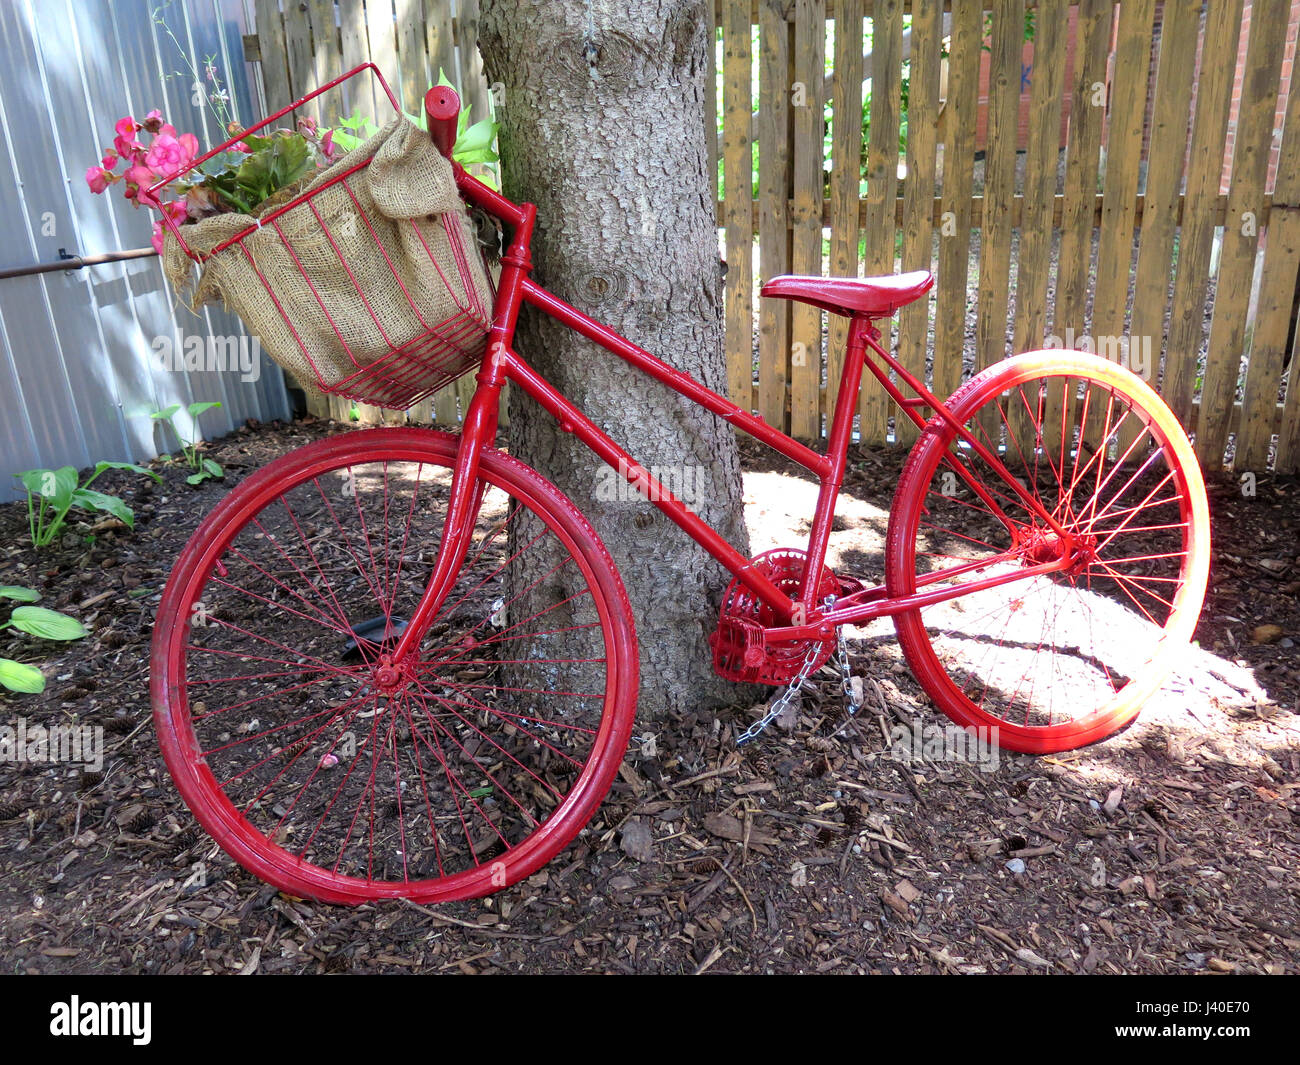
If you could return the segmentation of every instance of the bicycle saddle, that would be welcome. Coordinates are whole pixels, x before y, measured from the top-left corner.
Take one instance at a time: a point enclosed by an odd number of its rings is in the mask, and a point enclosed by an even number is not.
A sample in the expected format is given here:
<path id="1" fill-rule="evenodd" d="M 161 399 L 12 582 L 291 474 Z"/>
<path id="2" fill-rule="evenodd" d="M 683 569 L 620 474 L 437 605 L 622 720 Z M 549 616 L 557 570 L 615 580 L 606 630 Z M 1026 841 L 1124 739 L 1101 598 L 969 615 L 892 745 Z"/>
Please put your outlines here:
<path id="1" fill-rule="evenodd" d="M 847 317 L 863 315 L 869 318 L 889 317 L 901 307 L 923 296 L 933 286 L 934 278 L 929 271 L 922 270 L 899 274 L 865 278 L 828 278 L 809 276 L 783 275 L 773 278 L 761 287 L 761 296 L 798 300 Z"/>

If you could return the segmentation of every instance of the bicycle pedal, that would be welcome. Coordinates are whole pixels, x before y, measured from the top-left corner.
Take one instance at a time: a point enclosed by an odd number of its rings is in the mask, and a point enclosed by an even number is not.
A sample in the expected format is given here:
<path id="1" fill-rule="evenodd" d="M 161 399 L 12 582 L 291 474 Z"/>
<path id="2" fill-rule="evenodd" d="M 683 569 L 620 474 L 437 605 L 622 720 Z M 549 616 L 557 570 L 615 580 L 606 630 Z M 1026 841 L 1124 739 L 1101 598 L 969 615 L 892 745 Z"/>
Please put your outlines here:
<path id="1" fill-rule="evenodd" d="M 718 628 L 710 635 L 709 642 L 712 647 L 715 671 L 725 678 L 741 682 L 757 680 L 761 666 L 768 655 L 764 630 L 760 625 L 742 618 L 725 617 L 720 620 Z"/>

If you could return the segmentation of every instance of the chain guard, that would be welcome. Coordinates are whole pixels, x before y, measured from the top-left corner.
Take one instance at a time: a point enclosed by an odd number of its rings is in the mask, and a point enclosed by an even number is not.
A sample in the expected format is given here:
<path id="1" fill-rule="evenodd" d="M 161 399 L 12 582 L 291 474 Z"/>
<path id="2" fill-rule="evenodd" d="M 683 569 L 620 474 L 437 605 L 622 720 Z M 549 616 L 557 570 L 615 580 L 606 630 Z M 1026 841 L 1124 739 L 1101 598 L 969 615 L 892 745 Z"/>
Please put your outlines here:
<path id="1" fill-rule="evenodd" d="M 715 671 L 728 680 L 772 685 L 787 684 L 797 675 L 811 647 L 818 646 L 815 670 L 831 657 L 836 646 L 834 633 L 819 640 L 801 640 L 773 643 L 766 640 L 765 629 L 786 624 L 743 583 L 736 579 L 727 587 L 722 603 L 718 628 L 710 637 Z M 799 549 L 779 548 L 762 553 L 752 560 L 754 569 L 765 576 L 780 590 L 793 598 L 799 595 L 806 566 L 806 553 Z M 827 596 L 840 594 L 840 585 L 832 571 L 823 565 L 814 600 L 820 604 Z"/>

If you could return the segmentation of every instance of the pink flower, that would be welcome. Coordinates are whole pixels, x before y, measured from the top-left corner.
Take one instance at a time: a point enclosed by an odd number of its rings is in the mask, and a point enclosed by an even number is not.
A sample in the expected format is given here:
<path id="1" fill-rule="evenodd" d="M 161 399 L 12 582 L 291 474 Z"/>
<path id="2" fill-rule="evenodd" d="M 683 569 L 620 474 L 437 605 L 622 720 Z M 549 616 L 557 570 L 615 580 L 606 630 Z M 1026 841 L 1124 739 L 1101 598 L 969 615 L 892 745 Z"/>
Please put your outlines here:
<path id="1" fill-rule="evenodd" d="M 127 116 L 118 120 L 114 128 L 116 133 L 119 137 L 134 139 L 134 134 L 140 127 L 131 116 Z"/>
<path id="2" fill-rule="evenodd" d="M 171 127 L 164 127 L 163 131 L 156 136 L 144 159 L 145 164 L 160 176 L 167 175 L 174 175 L 187 166 L 197 152 L 197 138 L 192 134 L 184 134 L 177 138 Z"/>
<path id="3" fill-rule="evenodd" d="M 320 148 L 327 162 L 333 162 L 337 153 L 337 148 L 333 142 L 333 137 L 334 131 L 331 129 L 325 133 L 320 142 Z"/>
<path id="4" fill-rule="evenodd" d="M 153 109 L 147 115 L 145 119 L 139 126 L 151 133 L 157 133 L 163 127 L 163 122 L 161 112 L 157 109 Z"/>
<path id="5" fill-rule="evenodd" d="M 104 168 L 91 166 L 85 173 L 86 182 L 93 194 L 102 194 L 108 186 L 108 176 Z"/>
<path id="6" fill-rule="evenodd" d="M 103 169 L 110 172 L 114 170 L 120 158 L 118 154 L 115 150 L 111 149 L 106 151 L 101 161 L 101 165 Z"/>
<path id="7" fill-rule="evenodd" d="M 132 185 L 143 187 L 153 184 L 157 177 L 152 169 L 144 165 L 136 164 L 126 170 L 125 177 L 128 184 L 128 194 Z"/>
<path id="8" fill-rule="evenodd" d="M 157 197 L 147 190 L 159 179 L 159 175 L 148 167 L 141 164 L 137 164 L 129 167 L 124 175 L 127 184 L 123 194 L 129 199 L 137 201 L 136 206 L 143 205 L 151 207 L 159 207 Z"/>
<path id="9" fill-rule="evenodd" d="M 186 205 L 183 201 L 172 201 L 160 205 L 160 209 L 163 215 L 163 220 L 154 222 L 151 242 L 157 253 L 162 254 L 164 238 L 164 223 L 168 221 L 177 226 L 188 219 L 188 211 Z"/>

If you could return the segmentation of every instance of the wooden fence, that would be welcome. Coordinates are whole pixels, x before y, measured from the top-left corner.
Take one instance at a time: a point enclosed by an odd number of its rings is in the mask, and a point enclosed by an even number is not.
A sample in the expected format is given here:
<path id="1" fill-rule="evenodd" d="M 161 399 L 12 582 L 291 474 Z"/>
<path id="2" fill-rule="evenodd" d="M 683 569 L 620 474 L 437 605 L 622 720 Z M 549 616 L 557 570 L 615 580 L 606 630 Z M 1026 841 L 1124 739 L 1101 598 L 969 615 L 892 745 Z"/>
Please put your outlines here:
<path id="1" fill-rule="evenodd" d="M 720 227 L 725 234 L 728 379 L 732 396 L 804 440 L 818 439 L 828 424 L 844 343 L 843 321 L 798 304 L 758 300 L 760 279 L 786 272 L 847 275 L 927 268 L 938 275 L 936 299 L 905 308 L 896 323 L 899 357 L 941 396 L 996 359 L 1054 342 L 1093 346 L 1144 371 L 1195 437 L 1198 454 L 1212 468 L 1226 455 L 1238 470 L 1300 470 L 1300 388 L 1295 387 L 1294 317 L 1300 262 L 1300 92 L 1291 74 L 1299 0 L 886 0 L 715 0 L 719 92 L 708 130 L 720 129 Z M 396 72 L 408 110 L 440 65 L 464 90 L 477 118 L 487 114 L 488 94 L 474 44 L 478 0 L 424 0 L 352 0 L 320 0 L 302 4 L 257 0 L 256 55 L 261 57 L 268 104 L 274 105 L 367 58 Z M 865 444 L 910 443 L 916 430 L 891 415 L 884 392 L 870 379 L 863 387 L 858 428 Z M 455 389 L 438 396 L 432 413 L 441 421 L 456 418 Z"/>

